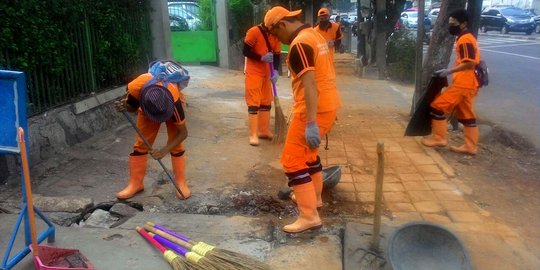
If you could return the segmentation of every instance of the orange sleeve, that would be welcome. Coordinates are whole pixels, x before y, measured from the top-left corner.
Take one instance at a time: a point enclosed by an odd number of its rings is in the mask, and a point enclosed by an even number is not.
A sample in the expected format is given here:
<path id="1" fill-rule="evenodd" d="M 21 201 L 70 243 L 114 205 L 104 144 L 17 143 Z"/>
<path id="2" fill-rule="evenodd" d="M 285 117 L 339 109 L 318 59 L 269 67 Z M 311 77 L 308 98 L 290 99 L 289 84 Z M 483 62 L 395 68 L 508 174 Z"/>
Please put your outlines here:
<path id="1" fill-rule="evenodd" d="M 254 47 L 257 42 L 258 37 L 257 32 L 260 32 L 258 28 L 256 27 L 251 27 L 247 32 L 245 37 L 244 42 L 245 43 L 252 47 Z"/>
<path id="2" fill-rule="evenodd" d="M 473 41 L 469 39 L 463 38 L 464 39 L 460 39 L 457 45 L 458 58 L 458 62 L 460 63 L 467 62 L 475 62 L 476 58 L 477 50 L 476 46 Z"/>
<path id="3" fill-rule="evenodd" d="M 281 51 L 281 42 L 276 38 L 270 35 L 268 36 L 272 45 L 272 49 L 274 53 L 280 53 Z"/>
<path id="4" fill-rule="evenodd" d="M 140 95 L 140 93 L 145 83 L 152 79 L 152 75 L 148 73 L 146 73 L 139 76 L 128 84 L 127 89 L 128 94 L 138 100 Z"/>

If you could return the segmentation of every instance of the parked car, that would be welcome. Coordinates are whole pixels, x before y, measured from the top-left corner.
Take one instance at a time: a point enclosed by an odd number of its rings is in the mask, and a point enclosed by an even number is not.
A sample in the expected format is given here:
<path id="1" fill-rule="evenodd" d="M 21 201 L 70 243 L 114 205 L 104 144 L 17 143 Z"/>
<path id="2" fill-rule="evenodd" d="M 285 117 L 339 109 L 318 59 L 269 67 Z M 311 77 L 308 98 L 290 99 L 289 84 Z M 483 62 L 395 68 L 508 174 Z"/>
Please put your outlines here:
<path id="1" fill-rule="evenodd" d="M 171 6 L 178 7 L 182 8 L 186 10 L 192 14 L 198 17 L 200 8 L 198 4 L 199 3 L 193 2 L 178 1 L 176 2 L 169 2 L 168 4 L 169 8 Z"/>
<path id="2" fill-rule="evenodd" d="M 440 10 L 440 8 L 435 8 L 429 11 L 431 12 L 428 13 L 428 17 L 429 17 L 432 23 L 435 23 L 438 17 Z"/>
<path id="3" fill-rule="evenodd" d="M 540 16 L 536 16 L 534 20 L 535 22 L 535 29 L 536 33 L 540 33 Z"/>
<path id="4" fill-rule="evenodd" d="M 490 30 L 497 30 L 504 34 L 511 32 L 524 32 L 529 36 L 535 29 L 535 19 L 530 13 L 525 10 L 512 6 L 496 6 L 487 8 L 482 12 L 480 20 L 480 30 L 485 33 Z"/>
<path id="5" fill-rule="evenodd" d="M 400 20 L 401 24 L 407 28 L 417 28 L 418 24 L 418 15 L 417 11 L 406 11 L 401 13 L 401 17 Z M 432 23 L 428 16 L 427 15 L 424 19 L 424 28 L 426 32 L 430 31 L 431 29 Z"/>
<path id="6" fill-rule="evenodd" d="M 179 5 L 170 5 L 175 3 L 171 3 L 168 7 L 168 11 L 170 20 L 171 27 L 176 26 L 174 27 L 180 26 L 184 23 L 180 21 L 186 20 L 188 26 L 188 30 L 195 30 L 200 23 L 200 19 L 194 14 L 185 9 Z"/>

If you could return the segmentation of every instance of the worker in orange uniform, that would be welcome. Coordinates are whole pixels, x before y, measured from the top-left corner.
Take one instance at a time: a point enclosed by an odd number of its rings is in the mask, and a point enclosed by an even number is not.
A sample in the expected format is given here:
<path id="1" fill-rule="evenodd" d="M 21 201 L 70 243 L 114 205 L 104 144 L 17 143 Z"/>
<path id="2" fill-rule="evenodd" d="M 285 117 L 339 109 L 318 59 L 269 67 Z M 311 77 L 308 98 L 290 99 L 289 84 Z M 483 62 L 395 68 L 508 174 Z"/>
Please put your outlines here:
<path id="1" fill-rule="evenodd" d="M 431 111 L 433 135 L 429 138 L 423 138 L 422 143 L 427 146 L 431 147 L 446 146 L 447 142 L 446 136 L 447 126 L 446 116 L 455 109 L 458 120 L 465 126 L 463 130 L 465 143 L 458 147 L 450 147 L 451 151 L 472 155 L 476 155 L 479 135 L 474 108 L 474 99 L 477 94 L 479 86 L 475 75 L 474 68 L 480 61 L 480 53 L 477 44 L 477 40 L 468 30 L 468 14 L 463 8 L 450 13 L 449 18 L 449 30 L 450 34 L 457 36 L 455 48 L 456 58 L 454 67 L 449 69 L 442 69 L 435 72 L 441 77 L 445 77 L 452 74 L 452 84 L 445 90 L 431 104 Z"/>
<path id="2" fill-rule="evenodd" d="M 152 146 L 162 122 L 166 123 L 168 138 L 167 144 L 161 149 L 149 149 L 138 134 L 133 151 L 129 157 L 129 172 L 130 176 L 128 184 L 124 189 L 116 194 L 117 199 L 127 199 L 144 190 L 144 178 L 147 166 L 148 152 L 155 159 L 161 159 L 170 153 L 175 180 L 184 197 L 176 192 L 177 198 L 186 199 L 190 197 L 191 192 L 186 183 L 185 170 L 185 151 L 183 142 L 187 137 L 188 133 L 185 122 L 185 115 L 183 107 L 183 95 L 180 91 L 183 83 L 184 86 L 189 78 L 184 70 L 176 63 L 169 61 L 158 61 L 151 65 L 149 72 L 139 76 L 128 84 L 126 97 L 120 101 L 115 102 L 116 111 L 137 112 L 137 127 Z"/>
<path id="3" fill-rule="evenodd" d="M 256 147 L 259 143 L 259 138 L 271 140 L 274 137 L 270 130 L 270 118 L 271 104 L 273 99 L 272 88 L 272 83 L 276 83 L 279 76 L 277 70 L 280 64 L 280 58 L 281 44 L 276 38 L 268 34 L 266 28 L 261 24 L 249 28 L 244 41 L 243 53 L 246 58 L 245 71 L 245 100 L 248 107 L 249 125 L 249 144 Z M 272 62 L 274 70 L 269 69 Z"/>
<path id="4" fill-rule="evenodd" d="M 341 45 L 341 41 L 343 37 L 342 31 L 339 23 L 333 22 L 330 21 L 330 14 L 328 8 L 321 8 L 318 12 L 318 17 L 319 23 L 313 28 L 327 40 L 328 46 L 332 56 L 333 57 L 335 50 L 335 48 L 339 48 Z"/>
<path id="5" fill-rule="evenodd" d="M 299 218 L 293 223 L 285 226 L 281 229 L 288 233 L 298 233 L 307 230 L 321 227 L 322 223 L 316 208 L 323 206 L 321 195 L 323 185 L 321 160 L 318 154 L 318 147 L 321 141 L 321 137 L 328 133 L 333 125 L 340 102 L 335 81 L 335 72 L 326 40 L 309 25 L 303 23 L 299 18 L 302 10 L 290 11 L 282 7 L 274 7 L 267 12 L 264 19 L 265 27 L 282 42 L 290 45 L 287 60 L 287 64 L 291 74 L 294 103 L 292 108 L 293 113 L 283 151 L 281 161 L 290 186 L 294 192 L 299 210 Z"/>

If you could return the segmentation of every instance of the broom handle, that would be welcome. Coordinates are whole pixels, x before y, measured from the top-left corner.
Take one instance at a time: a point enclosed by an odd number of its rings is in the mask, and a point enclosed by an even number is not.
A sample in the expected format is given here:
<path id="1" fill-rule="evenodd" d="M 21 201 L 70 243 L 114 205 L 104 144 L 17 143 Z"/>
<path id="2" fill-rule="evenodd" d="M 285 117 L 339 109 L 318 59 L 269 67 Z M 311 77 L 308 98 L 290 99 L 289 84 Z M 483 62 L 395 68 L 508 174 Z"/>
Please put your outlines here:
<path id="1" fill-rule="evenodd" d="M 166 249 L 163 245 L 162 245 L 145 231 L 138 226 L 137 225 L 136 229 L 139 233 L 140 234 L 154 246 L 159 249 L 162 253 L 165 253 Z"/>
<path id="2" fill-rule="evenodd" d="M 153 233 L 157 235 L 159 235 L 170 241 L 183 247 L 189 250 L 193 249 L 193 245 L 187 242 L 177 238 L 163 231 L 157 229 L 147 224 L 145 224 L 144 227 L 144 229 Z"/>
<path id="3" fill-rule="evenodd" d="M 181 234 L 168 229 L 163 227 L 163 226 L 158 225 L 151 222 L 147 222 L 149 225 L 157 229 L 167 233 L 180 239 L 191 244 L 195 244 L 197 243 L 191 240 L 187 237 Z"/>
<path id="4" fill-rule="evenodd" d="M 154 233 L 149 233 L 149 235 L 150 235 L 161 244 L 168 248 L 185 257 L 187 252 L 187 250 L 179 245 L 176 244 L 170 241 L 159 235 L 155 235 Z"/>
<path id="5" fill-rule="evenodd" d="M 272 82 L 272 86 L 273 92 L 274 97 L 277 97 L 277 90 L 276 86 L 274 82 Z M 271 78 L 274 74 L 274 68 L 273 63 L 269 63 L 270 66 L 270 70 Z"/>
<path id="6" fill-rule="evenodd" d="M 147 140 L 139 129 L 136 125 L 136 124 L 126 111 L 125 113 L 125 111 L 122 112 L 125 117 L 130 123 L 135 130 L 149 149 L 152 150 L 152 146 Z M 183 198 L 185 198 L 185 196 L 177 185 L 172 176 L 164 165 L 160 159 L 156 159 L 163 169 L 167 175 L 170 181 Z"/>
<path id="7" fill-rule="evenodd" d="M 31 234 L 31 244 L 33 252 L 34 257 L 37 257 L 39 254 L 37 243 L 35 217 L 33 204 L 31 184 L 29 168 L 27 155 L 25 142 L 24 137 L 24 129 L 21 127 L 18 128 L 19 141 L 22 165 L 23 169 L 23 175 L 25 188 L 27 207 L 27 212 L 29 219 L 30 228 Z"/>

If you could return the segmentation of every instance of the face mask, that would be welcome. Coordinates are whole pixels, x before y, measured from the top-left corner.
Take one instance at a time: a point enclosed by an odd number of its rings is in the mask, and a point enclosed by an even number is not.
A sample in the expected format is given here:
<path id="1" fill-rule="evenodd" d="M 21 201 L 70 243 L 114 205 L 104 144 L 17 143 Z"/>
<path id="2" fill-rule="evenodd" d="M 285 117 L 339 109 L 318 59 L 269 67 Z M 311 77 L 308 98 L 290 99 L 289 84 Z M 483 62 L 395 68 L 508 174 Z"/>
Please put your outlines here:
<path id="1" fill-rule="evenodd" d="M 461 31 L 460 27 L 458 26 L 460 25 L 450 25 L 448 29 L 450 34 L 453 35 L 458 35 Z"/>

